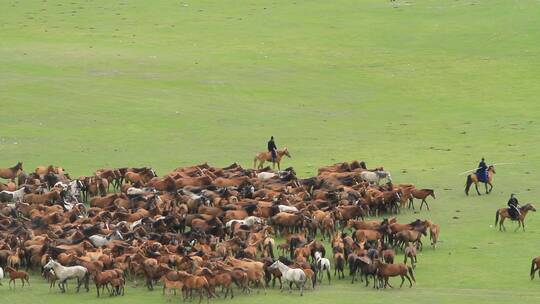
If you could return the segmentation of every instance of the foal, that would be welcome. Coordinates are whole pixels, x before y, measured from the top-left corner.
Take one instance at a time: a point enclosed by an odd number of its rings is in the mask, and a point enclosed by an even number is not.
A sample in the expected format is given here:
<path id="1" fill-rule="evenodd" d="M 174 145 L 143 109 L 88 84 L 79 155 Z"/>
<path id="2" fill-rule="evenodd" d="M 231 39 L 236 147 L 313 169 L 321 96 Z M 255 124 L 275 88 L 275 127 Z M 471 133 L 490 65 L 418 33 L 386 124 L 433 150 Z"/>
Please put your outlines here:
<path id="1" fill-rule="evenodd" d="M 26 286 L 25 285 L 25 281 L 30 286 L 28 273 L 24 271 L 17 271 L 11 267 L 10 266 L 6 267 L 5 271 L 9 274 L 10 280 L 8 284 L 10 286 L 12 281 L 15 289 L 15 281 L 16 279 L 20 279 L 22 283 L 22 287 Z"/>

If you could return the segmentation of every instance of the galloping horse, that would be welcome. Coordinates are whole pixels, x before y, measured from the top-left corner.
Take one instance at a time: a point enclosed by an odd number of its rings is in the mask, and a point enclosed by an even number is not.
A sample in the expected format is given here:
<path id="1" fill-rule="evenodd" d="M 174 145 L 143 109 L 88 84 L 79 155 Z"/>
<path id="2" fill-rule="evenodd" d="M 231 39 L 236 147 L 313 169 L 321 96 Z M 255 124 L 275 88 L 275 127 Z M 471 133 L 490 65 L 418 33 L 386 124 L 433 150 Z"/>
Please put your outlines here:
<path id="1" fill-rule="evenodd" d="M 23 164 L 22 162 L 18 162 L 16 165 L 10 168 L 0 168 L 0 178 L 9 179 L 13 179 L 19 175 L 23 170 Z"/>
<path id="2" fill-rule="evenodd" d="M 474 183 L 478 195 L 481 195 L 478 189 L 478 184 L 480 181 L 476 173 L 472 173 L 467 176 L 465 191 L 466 195 L 470 194 L 469 193 L 470 186 Z M 492 183 L 493 179 L 493 175 L 496 173 L 493 165 L 488 166 L 488 176 L 486 181 L 482 181 L 485 185 L 486 190 L 486 194 L 489 194 L 492 190 L 493 186 Z M 488 191 L 488 183 L 490 187 Z"/>
<path id="3" fill-rule="evenodd" d="M 254 169 L 259 168 L 257 169 L 262 169 L 263 165 L 266 161 L 270 162 L 272 161 L 272 157 L 271 152 L 267 151 L 268 152 L 261 152 L 257 154 L 256 155 L 254 159 Z M 276 151 L 276 156 L 275 163 L 273 163 L 273 167 L 274 169 L 277 162 L 278 170 L 280 170 L 280 162 L 284 155 L 290 158 L 291 158 L 291 156 L 287 148 L 285 148 Z M 257 160 L 259 163 L 258 168 L 257 165 Z"/>
<path id="4" fill-rule="evenodd" d="M 501 232 L 503 228 L 505 232 L 507 230 L 506 229 L 503 223 L 506 218 L 510 218 L 511 220 L 515 220 L 509 215 L 508 208 L 501 208 L 496 211 L 495 225 L 496 227 L 499 223 L 499 229 Z M 515 229 L 518 230 L 520 226 L 521 228 L 522 226 L 523 231 L 525 231 L 524 224 L 524 220 L 529 210 L 534 212 L 536 211 L 535 207 L 531 204 L 529 203 L 526 204 L 519 208 L 520 214 L 518 220 L 517 218 L 518 223 L 518 227 Z M 499 215 L 500 217 L 500 222 L 499 219 Z"/>

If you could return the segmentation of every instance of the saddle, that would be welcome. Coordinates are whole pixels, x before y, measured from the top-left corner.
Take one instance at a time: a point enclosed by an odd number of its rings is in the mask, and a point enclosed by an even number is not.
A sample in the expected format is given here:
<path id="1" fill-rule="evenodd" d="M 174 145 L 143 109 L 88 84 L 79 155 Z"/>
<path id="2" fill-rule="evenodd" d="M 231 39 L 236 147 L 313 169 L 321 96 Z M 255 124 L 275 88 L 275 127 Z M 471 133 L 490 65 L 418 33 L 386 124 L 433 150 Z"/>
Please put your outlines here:
<path id="1" fill-rule="evenodd" d="M 487 170 L 480 170 L 476 172 L 476 175 L 479 181 L 487 184 L 488 178 Z"/>

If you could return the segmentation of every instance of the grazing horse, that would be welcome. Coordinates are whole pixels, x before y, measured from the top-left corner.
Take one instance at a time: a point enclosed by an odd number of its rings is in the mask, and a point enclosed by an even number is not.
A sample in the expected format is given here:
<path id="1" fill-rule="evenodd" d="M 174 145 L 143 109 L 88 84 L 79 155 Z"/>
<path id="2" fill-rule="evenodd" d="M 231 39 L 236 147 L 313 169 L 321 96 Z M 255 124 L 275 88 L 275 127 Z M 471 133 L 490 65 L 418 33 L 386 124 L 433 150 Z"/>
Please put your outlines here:
<path id="1" fill-rule="evenodd" d="M 304 270 L 291 268 L 287 266 L 278 260 L 273 263 L 268 269 L 278 269 L 281 273 L 284 280 L 289 283 L 289 293 L 293 292 L 292 291 L 292 285 L 293 283 L 299 288 L 301 293 L 300 295 L 303 296 L 304 287 L 307 277 Z"/>
<path id="2" fill-rule="evenodd" d="M 374 171 L 364 171 L 360 173 L 360 178 L 364 181 L 368 182 L 371 184 L 375 184 L 379 185 L 381 179 L 385 179 L 389 182 L 391 182 L 392 181 L 390 172 L 382 170 L 378 170 Z"/>
<path id="3" fill-rule="evenodd" d="M 421 202 L 420 209 L 421 211 L 424 204 L 425 204 L 429 212 L 429 206 L 426 201 L 427 196 L 431 196 L 435 199 L 434 189 L 417 189 L 415 188 L 410 191 L 411 197 L 410 195 L 409 202 L 409 207 L 413 206 L 412 207 L 414 211 L 414 204 L 413 200 L 414 198 L 419 199 L 421 199 Z"/>
<path id="4" fill-rule="evenodd" d="M 506 229 L 503 223 L 507 217 L 513 221 L 515 220 L 509 215 L 508 208 L 501 208 L 496 211 L 495 226 L 499 225 L 499 230 L 502 231 L 502 230 L 506 231 Z M 517 220 L 518 222 L 518 227 L 516 228 L 516 232 L 521 226 L 524 232 L 525 231 L 524 220 L 529 210 L 535 212 L 536 210 L 535 208 L 532 204 L 528 203 L 519 208 L 520 214 Z M 500 216 L 500 220 L 499 222 L 499 218 Z"/>
<path id="5" fill-rule="evenodd" d="M 264 164 L 266 161 L 270 162 L 272 161 L 272 157 L 271 152 L 267 151 L 268 152 L 261 152 L 257 154 L 256 155 L 254 159 L 254 169 L 259 168 L 257 169 L 262 169 Z M 284 155 L 290 158 L 291 158 L 291 156 L 287 148 L 277 150 L 276 155 L 275 163 L 272 164 L 275 168 L 275 164 L 276 162 L 279 170 L 280 170 L 280 162 Z M 259 162 L 259 164 L 257 167 L 257 162 Z"/>
<path id="6" fill-rule="evenodd" d="M 22 162 L 18 162 L 15 166 L 8 168 L 0 168 L 0 178 L 9 179 L 13 179 L 19 175 L 23 170 L 23 164 Z"/>
<path id="7" fill-rule="evenodd" d="M 466 195 L 470 194 L 469 193 L 470 186 L 474 183 L 476 191 L 477 191 L 478 195 L 482 195 L 481 194 L 478 189 L 478 184 L 480 181 L 476 173 L 472 173 L 467 176 L 465 191 Z M 488 194 L 492 191 L 493 187 L 492 183 L 493 179 L 493 175 L 496 173 L 493 165 L 488 166 L 488 176 L 487 180 L 482 182 L 485 184 L 486 192 L 486 194 Z M 490 186 L 489 191 L 488 189 L 488 185 Z"/>
<path id="8" fill-rule="evenodd" d="M 15 281 L 16 279 L 20 279 L 23 287 L 25 286 L 25 282 L 29 285 L 30 285 L 29 280 L 29 276 L 27 272 L 23 271 L 17 271 L 11 267 L 9 266 L 5 268 L 5 271 L 9 274 L 10 280 L 8 284 L 10 286 L 12 281 L 15 289 Z"/>
<path id="9" fill-rule="evenodd" d="M 87 292 L 89 291 L 89 272 L 87 268 L 82 266 L 76 266 L 66 267 L 62 265 L 56 261 L 51 259 L 43 268 L 45 270 L 52 269 L 55 273 L 59 281 L 58 285 L 62 293 L 66 292 L 65 285 L 67 280 L 73 278 L 78 278 L 77 292 L 79 292 L 80 288 L 83 283 Z"/>

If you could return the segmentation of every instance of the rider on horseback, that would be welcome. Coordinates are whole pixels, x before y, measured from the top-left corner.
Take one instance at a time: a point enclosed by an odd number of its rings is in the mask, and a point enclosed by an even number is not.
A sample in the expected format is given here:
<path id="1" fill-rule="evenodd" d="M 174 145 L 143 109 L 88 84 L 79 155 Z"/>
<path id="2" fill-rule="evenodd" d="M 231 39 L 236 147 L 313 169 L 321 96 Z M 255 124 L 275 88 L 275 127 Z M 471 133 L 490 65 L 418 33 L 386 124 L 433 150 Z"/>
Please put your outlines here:
<path id="1" fill-rule="evenodd" d="M 476 173 L 477 177 L 480 181 L 485 182 L 487 179 L 487 173 L 488 167 L 485 162 L 485 160 L 486 159 L 482 158 L 477 168 Z"/>
<path id="2" fill-rule="evenodd" d="M 267 144 L 268 150 L 271 154 L 273 164 L 274 163 L 275 163 L 277 158 L 277 154 L 276 153 L 277 149 L 276 145 L 274 141 L 274 137 L 272 135 L 271 137 Z"/>
<path id="3" fill-rule="evenodd" d="M 520 207 L 517 199 L 514 195 L 515 194 L 511 194 L 511 196 L 507 204 L 509 208 L 508 211 L 509 214 L 513 220 L 515 220 L 519 219 L 520 214 L 519 207 Z"/>

